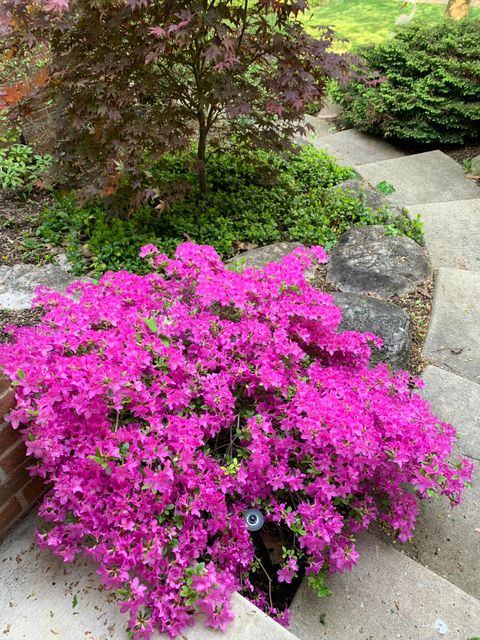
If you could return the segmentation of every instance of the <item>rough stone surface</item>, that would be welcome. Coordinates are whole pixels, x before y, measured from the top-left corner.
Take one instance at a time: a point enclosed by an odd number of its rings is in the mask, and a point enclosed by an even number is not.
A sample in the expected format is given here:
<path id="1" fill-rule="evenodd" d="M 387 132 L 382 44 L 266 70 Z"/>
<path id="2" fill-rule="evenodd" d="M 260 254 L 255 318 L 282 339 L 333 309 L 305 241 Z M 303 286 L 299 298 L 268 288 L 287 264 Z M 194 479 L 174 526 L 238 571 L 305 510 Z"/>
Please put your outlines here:
<path id="1" fill-rule="evenodd" d="M 315 147 L 325 150 L 336 158 L 340 163 L 348 165 L 362 165 L 366 163 L 381 161 L 402 156 L 402 152 L 383 140 L 368 135 L 360 132 L 354 129 L 348 129 L 333 134 L 316 139 L 313 143 Z"/>
<path id="2" fill-rule="evenodd" d="M 350 193 L 358 197 L 362 201 L 364 205 L 376 211 L 387 207 L 394 214 L 398 216 L 407 216 L 408 214 L 405 209 L 389 201 L 385 196 L 362 180 L 360 179 L 351 178 L 336 185 L 331 189 L 335 191 L 340 190 L 346 193 Z"/>
<path id="3" fill-rule="evenodd" d="M 0 267 L 0 309 L 15 310 L 29 309 L 36 290 L 40 285 L 44 285 L 50 288 L 58 291 L 62 291 L 70 284 L 79 279 L 57 265 L 36 266 L 29 264 L 19 264 L 12 267 Z"/>
<path id="4" fill-rule="evenodd" d="M 415 532 L 411 541 L 398 547 L 405 551 L 408 555 L 458 586 L 466 592 L 480 599 L 480 555 L 479 551 L 480 525 L 480 385 L 433 366 L 428 366 L 423 375 L 426 385 L 421 394 L 431 402 L 433 412 L 440 418 L 456 426 L 458 437 L 458 451 L 472 459 L 475 465 L 475 471 L 471 489 L 465 491 L 462 504 L 452 509 L 447 499 L 443 497 L 422 502 Z"/>
<path id="5" fill-rule="evenodd" d="M 101 589 L 94 565 L 84 560 L 79 560 L 67 565 L 47 551 L 40 551 L 34 540 L 35 517 L 29 515 L 0 546 L 0 565 L 2 573 L 2 587 L 0 591 L 0 636 L 6 640 L 126 640 L 125 624 L 127 616 L 121 615 L 111 596 Z M 216 632 L 199 624 L 181 635 L 184 640 L 274 640 L 296 640 L 289 632 L 269 618 L 239 595 L 233 595 L 233 606 L 236 617 L 226 633 Z M 156 634 L 153 640 L 168 640 L 167 636 Z M 73 608 L 72 602 L 75 595 L 78 604 Z"/>
<path id="6" fill-rule="evenodd" d="M 360 555 L 359 564 L 349 573 L 337 574 L 328 581 L 334 596 L 320 599 L 304 582 L 296 596 L 292 608 L 292 624 L 289 630 L 301 640 L 437 640 L 444 638 L 451 640 L 468 640 L 480 635 L 480 602 L 454 585 L 395 549 L 372 536 L 364 535 L 358 545 Z"/>
<path id="7" fill-rule="evenodd" d="M 61 269 L 65 271 L 70 272 L 72 271 L 72 265 L 69 260 L 66 254 L 64 253 L 59 253 L 55 258 L 55 262 Z"/>
<path id="8" fill-rule="evenodd" d="M 227 264 L 233 265 L 237 269 L 242 271 L 250 267 L 259 268 L 269 263 L 275 262 L 280 263 L 283 258 L 291 253 L 297 248 L 304 246 L 300 243 L 296 242 L 280 242 L 249 250 L 234 257 L 227 261 Z"/>
<path id="9" fill-rule="evenodd" d="M 392 184 L 396 191 L 388 198 L 404 206 L 419 204 L 467 199 L 478 199 L 480 195 L 480 190 L 473 181 L 466 178 L 463 168 L 456 162 L 441 151 L 433 151 L 376 162 L 355 167 L 361 176 L 371 184 L 375 185 L 382 181 L 386 181 Z"/>
<path id="10" fill-rule="evenodd" d="M 480 271 L 480 197 L 479 199 L 465 200 L 420 205 L 412 208 L 412 214 L 420 214 L 424 227 L 425 240 L 434 268 L 449 267 L 476 271 Z"/>
<path id="11" fill-rule="evenodd" d="M 339 329 L 363 332 L 371 332 L 381 337 L 384 343 L 382 350 L 374 349 L 372 356 L 372 362 L 386 362 L 395 370 L 406 367 L 410 350 L 410 338 L 409 334 L 410 320 L 406 312 L 394 305 L 380 300 L 352 293 L 333 293 L 335 304 L 342 310 L 342 322 Z"/>
<path id="12" fill-rule="evenodd" d="M 424 356 L 437 366 L 480 384 L 480 273 L 456 269 L 440 268 L 437 273 L 432 314 L 429 328 L 423 351 Z"/>
<path id="13" fill-rule="evenodd" d="M 431 272 L 429 260 L 423 248 L 406 236 L 388 236 L 385 232 L 385 228 L 379 225 L 353 228 L 342 234 L 338 243 L 331 251 L 327 275 L 328 279 L 342 291 L 358 293 L 375 293 L 383 297 L 405 294 L 415 289 L 418 284 L 428 278 Z"/>
<path id="14" fill-rule="evenodd" d="M 480 176 L 480 155 L 476 155 L 471 161 L 471 164 L 470 173 L 475 176 Z"/>

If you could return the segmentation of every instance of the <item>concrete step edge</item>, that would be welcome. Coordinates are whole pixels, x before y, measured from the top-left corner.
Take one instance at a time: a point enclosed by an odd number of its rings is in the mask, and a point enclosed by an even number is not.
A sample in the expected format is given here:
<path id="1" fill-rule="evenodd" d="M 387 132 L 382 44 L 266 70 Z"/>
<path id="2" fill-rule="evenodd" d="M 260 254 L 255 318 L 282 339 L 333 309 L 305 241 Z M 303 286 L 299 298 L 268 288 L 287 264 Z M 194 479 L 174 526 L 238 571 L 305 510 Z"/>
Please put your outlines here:
<path id="1" fill-rule="evenodd" d="M 329 583 L 334 595 L 321 599 L 303 582 L 292 604 L 292 632 L 302 640 L 393 640 L 434 640 L 443 636 L 437 629 L 445 628 L 446 637 L 452 640 L 468 640 L 480 634 L 480 601 L 426 567 L 371 534 L 364 534 L 359 541 L 360 558 L 353 572 L 333 575 Z"/>
<path id="2" fill-rule="evenodd" d="M 51 638 L 78 640 L 126 640 L 126 616 L 121 614 L 115 602 L 101 586 L 95 565 L 86 559 L 78 558 L 72 563 L 65 563 L 48 551 L 42 551 L 37 547 L 34 537 L 34 530 L 40 521 L 31 513 L 6 537 L 0 547 L 0 564 L 2 575 L 2 587 L 0 591 L 0 636 L 13 640 L 37 640 Z M 201 620 L 181 634 L 182 640 L 278 640 L 298 640 L 295 636 L 236 592 L 231 599 L 235 618 L 225 633 L 206 628 Z M 151 640 L 168 640 L 168 636 L 156 633 Z"/>

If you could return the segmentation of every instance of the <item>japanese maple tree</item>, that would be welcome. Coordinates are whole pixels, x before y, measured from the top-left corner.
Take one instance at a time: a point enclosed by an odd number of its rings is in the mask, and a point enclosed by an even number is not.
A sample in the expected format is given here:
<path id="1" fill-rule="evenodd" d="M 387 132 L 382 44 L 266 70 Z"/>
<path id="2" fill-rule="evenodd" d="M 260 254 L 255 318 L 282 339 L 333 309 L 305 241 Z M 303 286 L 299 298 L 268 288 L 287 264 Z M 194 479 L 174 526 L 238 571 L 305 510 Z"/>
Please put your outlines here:
<path id="1" fill-rule="evenodd" d="M 201 190 L 206 191 L 207 142 L 213 149 L 232 136 L 241 148 L 260 146 L 274 148 L 285 146 L 293 135 L 303 129 L 302 118 L 306 105 L 322 97 L 328 77 L 341 77 L 348 67 L 345 58 L 331 51 L 332 31 L 322 27 L 315 36 L 307 34 L 298 17 L 308 7 L 304 0 L 39 0 L 3 0 L 2 21 L 16 53 L 41 43 L 48 43 L 51 54 L 50 74 L 46 83 L 35 89 L 36 96 L 54 101 L 58 109 L 58 145 L 60 165 L 90 195 L 114 191 L 124 175 L 136 176 L 131 183 L 138 188 L 149 162 L 168 151 L 188 148 L 196 140 L 198 174 Z M 28 109 L 28 99 L 21 106 Z"/>

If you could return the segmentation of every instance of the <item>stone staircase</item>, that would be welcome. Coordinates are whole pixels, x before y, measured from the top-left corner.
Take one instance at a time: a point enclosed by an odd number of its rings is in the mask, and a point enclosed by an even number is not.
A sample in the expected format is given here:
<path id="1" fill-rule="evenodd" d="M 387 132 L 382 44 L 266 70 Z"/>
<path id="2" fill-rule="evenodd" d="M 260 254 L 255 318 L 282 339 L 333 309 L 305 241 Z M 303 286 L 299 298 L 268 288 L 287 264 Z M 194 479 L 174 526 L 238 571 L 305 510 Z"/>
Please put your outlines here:
<path id="1" fill-rule="evenodd" d="M 360 561 L 352 572 L 332 577 L 330 586 L 334 596 L 319 600 L 304 582 L 293 602 L 291 632 L 301 640 L 432 640 L 442 638 L 449 640 L 480 640 L 480 190 L 474 182 L 466 178 L 462 168 L 440 150 L 407 156 L 387 143 L 353 130 L 347 130 L 334 134 L 309 137 L 314 145 L 336 156 L 340 162 L 352 164 L 359 175 L 373 186 L 384 180 L 393 185 L 396 191 L 389 197 L 394 202 L 408 207 L 412 215 L 420 214 L 425 227 L 425 240 L 436 274 L 433 313 L 422 355 L 431 362 L 423 376 L 426 386 L 423 392 L 437 416 L 456 425 L 459 436 L 458 450 L 475 463 L 474 487 L 465 493 L 463 504 L 452 511 L 446 500 L 438 499 L 423 504 L 414 537 L 407 544 L 389 543 L 380 532 L 366 535 L 359 541 Z"/>
<path id="2" fill-rule="evenodd" d="M 359 542 L 360 562 L 352 572 L 332 577 L 330 586 L 335 595 L 319 600 L 304 582 L 293 601 L 291 630 L 286 631 L 239 596 L 233 597 L 237 618 L 226 634 L 216 633 L 197 624 L 181 640 L 322 640 L 480 640 L 480 189 L 466 178 L 461 167 L 443 153 L 436 151 L 408 156 L 387 143 L 352 130 L 333 133 L 329 116 L 311 120 L 316 132 L 311 142 L 336 156 L 340 162 L 353 165 L 358 173 L 373 186 L 384 180 L 396 187 L 391 200 L 409 207 L 412 214 L 419 213 L 424 221 L 427 248 L 437 271 L 433 314 L 423 354 L 432 364 L 424 371 L 425 393 L 438 417 L 453 423 L 459 431 L 459 450 L 477 465 L 473 489 L 466 493 L 463 505 L 453 511 L 440 499 L 424 504 L 413 541 L 402 545 L 382 540 L 382 533 L 364 535 Z M 32 514 L 11 533 L 0 549 L 1 588 L 0 593 L 0 635 L 7 640 L 125 640 L 125 620 L 107 593 L 101 590 L 94 568 L 85 560 L 68 565 L 37 548 L 32 537 L 36 518 Z"/>

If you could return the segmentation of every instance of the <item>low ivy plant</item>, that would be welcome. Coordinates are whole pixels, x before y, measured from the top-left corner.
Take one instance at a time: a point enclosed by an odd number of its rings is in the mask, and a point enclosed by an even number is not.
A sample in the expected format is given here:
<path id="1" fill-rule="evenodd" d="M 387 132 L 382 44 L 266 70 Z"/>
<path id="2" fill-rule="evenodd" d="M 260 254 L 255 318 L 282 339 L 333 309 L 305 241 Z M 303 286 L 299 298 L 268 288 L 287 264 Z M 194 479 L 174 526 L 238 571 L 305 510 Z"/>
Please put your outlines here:
<path id="1" fill-rule="evenodd" d="M 350 168 L 340 166 L 327 154 L 308 145 L 297 153 L 276 153 L 258 152 L 247 159 L 233 151 L 212 157 L 210 161 L 208 191 L 206 195 L 199 190 L 195 173 L 188 168 L 190 159 L 187 153 L 167 156 L 150 171 L 152 190 L 157 193 L 157 197 L 128 215 L 119 215 L 119 205 L 109 211 L 100 200 L 80 208 L 73 198 L 59 197 L 56 205 L 42 212 L 38 229 L 39 238 L 51 243 L 67 242 L 69 255 L 77 274 L 92 271 L 97 274 L 125 268 L 140 273 L 145 273 L 145 263 L 138 256 L 141 245 L 153 242 L 163 251 L 172 256 L 178 245 L 186 239 L 213 246 L 224 259 L 229 258 L 246 246 L 267 244 L 285 240 L 331 247 L 345 230 L 357 225 L 384 224 L 422 243 L 422 228 L 419 221 L 392 214 L 387 206 L 378 212 L 368 208 L 357 195 L 335 189 L 335 185 L 353 176 Z M 170 185 L 183 185 L 183 197 L 168 200 Z"/>
<path id="2" fill-rule="evenodd" d="M 39 186 L 41 180 L 46 174 L 52 163 L 53 159 L 51 155 L 47 154 L 43 155 L 35 154 L 33 150 L 30 146 L 22 144 L 12 144 L 0 149 L 0 189 L 8 190 L 17 190 L 27 194 L 31 192 L 35 186 Z"/>

